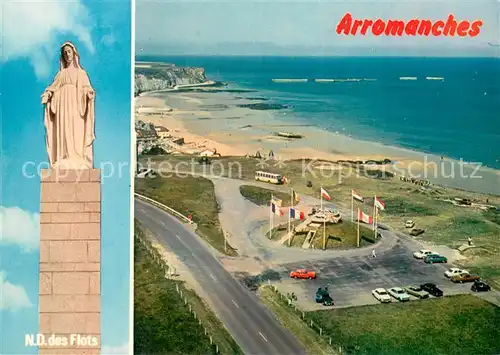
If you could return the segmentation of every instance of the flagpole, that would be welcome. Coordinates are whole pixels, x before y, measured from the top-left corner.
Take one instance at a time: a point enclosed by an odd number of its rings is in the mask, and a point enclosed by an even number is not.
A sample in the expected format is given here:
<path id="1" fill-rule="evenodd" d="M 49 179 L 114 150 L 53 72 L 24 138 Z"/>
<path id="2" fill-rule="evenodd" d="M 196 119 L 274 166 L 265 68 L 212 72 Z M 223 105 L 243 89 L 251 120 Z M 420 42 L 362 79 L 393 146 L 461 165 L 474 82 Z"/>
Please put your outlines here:
<path id="1" fill-rule="evenodd" d="M 288 243 L 290 247 L 291 238 L 291 234 L 290 236 L 291 230 L 291 213 L 290 209 L 292 208 L 293 204 L 293 188 L 291 188 L 291 200 L 288 216 Z"/>
<path id="2" fill-rule="evenodd" d="M 326 248 L 326 215 L 327 214 L 323 213 L 324 219 L 324 225 L 323 242 L 323 250 L 327 249 Z"/>
<path id="3" fill-rule="evenodd" d="M 360 245 L 360 224 L 359 220 L 360 210 L 358 206 L 357 212 L 358 210 L 357 226 L 357 247 L 361 246 Z"/>
<path id="4" fill-rule="evenodd" d="M 355 221 L 354 220 L 354 210 L 353 212 L 354 203 L 353 194 L 351 190 L 351 222 Z"/>
<path id="5" fill-rule="evenodd" d="M 320 201 L 320 208 L 323 213 L 323 198 L 322 189 L 323 191 L 322 187 L 319 188 L 321 189 L 320 192 L 321 197 L 320 199 L 321 203 Z"/>
<path id="6" fill-rule="evenodd" d="M 374 230 L 374 237 L 376 240 L 377 236 L 377 212 L 376 201 L 377 199 L 375 194 L 374 199 L 374 211 L 373 209 L 374 217 L 374 224 L 373 222 Z"/>
<path id="7" fill-rule="evenodd" d="M 321 197 L 321 211 L 323 215 L 324 221 L 323 241 L 323 251 L 326 247 L 326 237 L 325 239 L 326 233 L 326 214 L 323 208 L 323 202 L 322 185 L 321 187 L 320 193 Z"/>
<path id="8" fill-rule="evenodd" d="M 273 213 L 272 209 L 273 199 L 273 194 L 271 195 L 270 208 L 270 224 L 269 239 L 272 239 L 273 220 Z"/>
<path id="9" fill-rule="evenodd" d="M 375 224 L 374 233 L 374 238 L 377 239 L 377 235 L 378 221 L 378 209 L 379 208 L 375 207 L 375 213 L 374 220 Z"/>

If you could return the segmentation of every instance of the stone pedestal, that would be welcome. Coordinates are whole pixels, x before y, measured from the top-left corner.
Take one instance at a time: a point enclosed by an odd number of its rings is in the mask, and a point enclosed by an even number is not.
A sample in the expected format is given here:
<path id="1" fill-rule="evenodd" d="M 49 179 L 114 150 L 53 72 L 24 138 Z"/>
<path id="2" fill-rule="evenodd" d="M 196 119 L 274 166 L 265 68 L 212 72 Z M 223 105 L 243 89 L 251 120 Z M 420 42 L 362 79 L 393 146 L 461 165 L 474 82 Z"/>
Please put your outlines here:
<path id="1" fill-rule="evenodd" d="M 55 355 L 64 354 L 78 355 L 83 354 L 100 354 L 101 342 L 101 291 L 100 283 L 101 217 L 101 182 L 99 169 L 89 169 L 85 170 L 42 170 L 41 191 L 40 236 L 39 333 L 45 335 L 46 346 L 39 346 L 39 354 Z"/>

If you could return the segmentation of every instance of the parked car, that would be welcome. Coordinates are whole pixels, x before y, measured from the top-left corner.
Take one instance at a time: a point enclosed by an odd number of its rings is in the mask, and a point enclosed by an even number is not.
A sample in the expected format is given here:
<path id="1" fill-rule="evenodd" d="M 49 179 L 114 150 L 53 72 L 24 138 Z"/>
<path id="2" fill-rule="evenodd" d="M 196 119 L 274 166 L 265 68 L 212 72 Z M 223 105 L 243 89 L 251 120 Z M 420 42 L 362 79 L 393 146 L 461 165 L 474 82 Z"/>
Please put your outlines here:
<path id="1" fill-rule="evenodd" d="M 424 299 L 429 297 L 429 293 L 425 291 L 419 286 L 409 285 L 411 286 L 407 286 L 404 288 L 406 292 L 410 295 L 414 296 L 420 299 Z"/>
<path id="2" fill-rule="evenodd" d="M 305 269 L 298 269 L 294 271 L 293 270 L 290 274 L 290 277 L 296 279 L 315 279 L 316 277 L 316 272 L 307 270 Z"/>
<path id="3" fill-rule="evenodd" d="M 372 295 L 379 301 L 382 303 L 389 303 L 391 302 L 391 298 L 389 294 L 386 289 L 382 288 L 377 288 L 372 291 Z"/>
<path id="4" fill-rule="evenodd" d="M 454 276 L 459 275 L 463 273 L 467 273 L 470 271 L 463 269 L 455 268 L 451 268 L 445 272 L 444 275 L 445 277 L 450 278 Z"/>
<path id="5" fill-rule="evenodd" d="M 399 287 L 393 287 L 388 290 L 388 293 L 393 297 L 398 300 L 403 302 L 411 300 L 410 299 L 410 298 L 403 288 Z"/>
<path id="6" fill-rule="evenodd" d="M 434 263 L 447 263 L 447 258 L 443 256 L 434 254 L 430 254 L 432 255 L 429 255 L 424 258 L 424 262 L 427 263 L 433 264 Z"/>
<path id="7" fill-rule="evenodd" d="M 325 296 L 329 296 L 329 293 L 327 287 L 323 288 L 319 287 L 317 291 L 315 297 L 316 304 L 317 303 L 322 303 Z"/>
<path id="8" fill-rule="evenodd" d="M 461 274 L 453 276 L 451 279 L 452 282 L 456 283 L 473 282 L 477 280 L 480 280 L 480 276 L 475 274 L 470 274 L 467 272 Z"/>
<path id="9" fill-rule="evenodd" d="M 324 295 L 321 303 L 325 306 L 333 306 L 334 304 L 334 302 L 330 295 L 325 295 L 325 297 Z"/>
<path id="10" fill-rule="evenodd" d="M 421 285 L 420 284 L 420 288 L 425 291 L 429 293 L 431 295 L 435 297 L 442 297 L 443 295 L 443 291 L 436 286 L 435 284 L 431 283 L 426 283 Z"/>
<path id="11" fill-rule="evenodd" d="M 413 230 L 412 228 L 409 234 L 412 236 L 418 236 L 424 233 L 425 231 L 425 230 L 417 228 L 413 228 Z"/>
<path id="12" fill-rule="evenodd" d="M 472 286 L 471 285 L 471 290 L 474 292 L 487 292 L 491 290 L 491 287 L 485 282 L 481 280 L 475 280 Z"/>
<path id="13" fill-rule="evenodd" d="M 409 220 L 405 222 L 405 228 L 413 228 L 415 226 L 415 222 L 413 220 Z"/>
<path id="14" fill-rule="evenodd" d="M 422 250 L 413 253 L 413 256 L 418 259 L 424 259 L 426 256 L 434 254 L 436 255 L 440 255 L 439 254 L 430 250 L 426 249 L 422 249 Z"/>

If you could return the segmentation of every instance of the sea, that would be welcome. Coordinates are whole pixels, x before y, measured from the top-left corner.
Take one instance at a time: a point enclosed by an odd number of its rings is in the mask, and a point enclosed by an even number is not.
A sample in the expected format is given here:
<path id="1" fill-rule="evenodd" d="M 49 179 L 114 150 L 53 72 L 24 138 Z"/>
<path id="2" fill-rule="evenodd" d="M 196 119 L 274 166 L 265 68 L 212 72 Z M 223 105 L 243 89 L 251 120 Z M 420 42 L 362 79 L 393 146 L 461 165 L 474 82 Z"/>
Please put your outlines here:
<path id="1" fill-rule="evenodd" d="M 247 97 L 266 97 L 269 103 L 288 105 L 292 113 L 280 119 L 289 121 L 294 119 L 325 130 L 350 136 L 354 138 L 465 161 L 500 170 L 500 58 L 438 58 L 416 57 L 290 57 L 196 56 L 137 57 L 137 60 L 169 62 L 181 66 L 204 67 L 208 79 L 227 82 L 233 88 L 255 90 L 246 94 Z M 304 82 L 273 82 L 273 79 L 308 79 Z M 316 79 L 331 79 L 317 83 Z"/>

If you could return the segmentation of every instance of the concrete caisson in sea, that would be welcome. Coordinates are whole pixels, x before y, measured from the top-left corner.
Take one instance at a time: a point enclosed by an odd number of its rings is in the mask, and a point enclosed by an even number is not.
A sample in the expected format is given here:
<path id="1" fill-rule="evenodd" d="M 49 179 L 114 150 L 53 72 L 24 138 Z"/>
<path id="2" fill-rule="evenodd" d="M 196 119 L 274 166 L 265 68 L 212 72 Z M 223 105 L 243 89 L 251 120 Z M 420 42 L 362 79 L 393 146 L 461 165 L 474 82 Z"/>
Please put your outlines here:
<path id="1" fill-rule="evenodd" d="M 306 82 L 309 80 L 307 79 L 288 79 L 284 78 L 286 79 L 272 79 L 273 82 L 280 83 L 289 83 L 302 82 Z"/>

